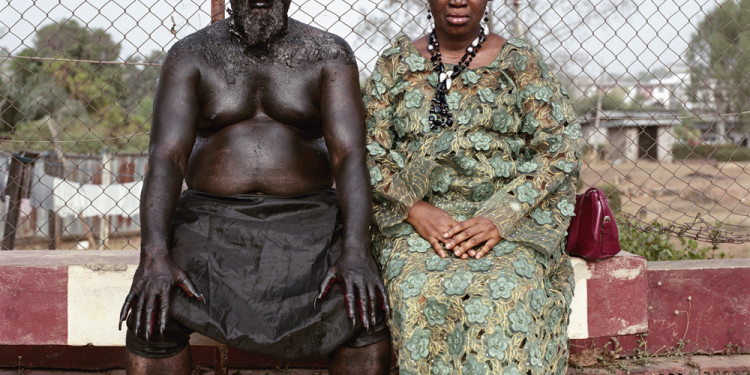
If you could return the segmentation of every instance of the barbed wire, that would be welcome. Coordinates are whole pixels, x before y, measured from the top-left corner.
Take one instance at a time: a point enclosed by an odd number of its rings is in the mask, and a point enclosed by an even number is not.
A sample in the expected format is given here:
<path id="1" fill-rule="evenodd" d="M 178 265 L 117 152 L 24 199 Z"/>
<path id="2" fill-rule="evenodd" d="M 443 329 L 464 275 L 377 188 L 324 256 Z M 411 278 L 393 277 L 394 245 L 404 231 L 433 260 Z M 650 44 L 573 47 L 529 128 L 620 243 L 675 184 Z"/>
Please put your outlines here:
<path id="1" fill-rule="evenodd" d="M 69 144 L 89 142 L 100 142 L 106 140 L 117 140 L 130 139 L 134 137 L 141 136 L 150 135 L 152 132 L 142 132 L 140 133 L 135 133 L 127 136 L 113 137 L 102 137 L 95 139 L 66 140 L 20 140 L 4 139 L 0 139 L 0 143 L 4 142 L 13 143 L 20 143 L 24 144 L 33 143 L 37 144 L 46 143 L 64 143 Z"/>
<path id="2" fill-rule="evenodd" d="M 677 116 L 661 115 L 641 116 L 644 118 L 658 120 L 664 119 L 665 120 L 674 119 L 678 120 L 689 119 L 700 119 L 708 116 L 696 114 L 691 115 L 685 115 Z M 744 112 L 724 113 L 724 114 L 712 112 L 707 112 L 714 117 L 738 117 L 750 114 L 750 111 L 742 111 Z M 600 120 L 629 120 L 634 118 L 630 116 L 605 116 L 600 116 Z M 589 116 L 588 114 L 578 115 L 584 120 L 590 122 L 595 121 L 596 117 L 595 115 Z M 649 113 L 649 111 L 638 111 L 638 113 Z M 615 110 L 619 112 L 628 112 L 625 110 Z M 655 110 L 652 112 L 664 112 L 666 111 Z"/>
<path id="3" fill-rule="evenodd" d="M 666 225 L 656 221 L 645 223 L 634 215 L 626 213 L 620 213 L 625 220 L 620 223 L 643 233 L 650 232 L 665 234 L 678 238 L 685 238 L 715 244 L 721 243 L 736 244 L 742 244 L 750 241 L 750 234 L 741 234 L 720 229 L 715 225 L 709 223 L 703 219 L 701 213 L 697 213 L 692 223 L 688 223 L 678 224 L 673 222 Z"/>
<path id="4" fill-rule="evenodd" d="M 160 66 L 163 64 L 159 63 L 133 62 L 125 61 L 120 62 L 118 61 L 94 60 L 77 59 L 73 59 L 57 57 L 24 56 L 0 54 L 0 58 L 18 59 L 27 60 L 62 62 L 82 63 L 106 65 L 120 65 L 143 66 Z"/>

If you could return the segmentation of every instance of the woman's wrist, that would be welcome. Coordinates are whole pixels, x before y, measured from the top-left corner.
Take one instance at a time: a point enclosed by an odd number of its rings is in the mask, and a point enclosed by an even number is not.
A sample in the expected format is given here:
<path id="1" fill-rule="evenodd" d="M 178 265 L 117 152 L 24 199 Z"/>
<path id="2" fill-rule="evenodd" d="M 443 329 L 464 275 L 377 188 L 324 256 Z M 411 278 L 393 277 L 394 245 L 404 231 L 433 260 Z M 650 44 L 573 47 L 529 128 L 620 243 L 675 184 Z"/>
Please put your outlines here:
<path id="1" fill-rule="evenodd" d="M 423 200 L 417 200 L 412 206 L 409 210 L 405 221 L 410 224 L 414 224 L 414 221 L 418 219 L 421 215 L 426 207 L 431 205 Z"/>

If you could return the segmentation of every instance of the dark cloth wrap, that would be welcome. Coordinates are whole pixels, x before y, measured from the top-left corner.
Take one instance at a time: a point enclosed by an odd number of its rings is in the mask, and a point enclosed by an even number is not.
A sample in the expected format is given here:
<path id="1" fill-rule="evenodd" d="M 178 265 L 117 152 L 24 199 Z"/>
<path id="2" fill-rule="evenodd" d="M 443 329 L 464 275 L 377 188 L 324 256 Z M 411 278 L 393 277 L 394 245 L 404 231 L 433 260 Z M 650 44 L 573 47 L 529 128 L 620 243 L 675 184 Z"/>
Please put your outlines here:
<path id="1" fill-rule="evenodd" d="M 353 326 L 347 314 L 345 299 L 340 284 L 336 282 L 319 305 L 314 308 L 314 300 L 323 277 L 341 252 L 343 228 L 335 189 L 325 190 L 294 197 L 276 197 L 264 195 L 246 195 L 220 196 L 189 190 L 182 195 L 173 220 L 172 257 L 206 298 L 205 304 L 189 297 L 177 287 L 173 293 L 171 315 L 175 320 L 189 329 L 232 347 L 258 354 L 289 360 L 314 360 L 328 354 L 341 345 L 356 347 L 365 346 L 388 338 L 382 315 L 374 332 L 367 334 L 359 321 Z"/>

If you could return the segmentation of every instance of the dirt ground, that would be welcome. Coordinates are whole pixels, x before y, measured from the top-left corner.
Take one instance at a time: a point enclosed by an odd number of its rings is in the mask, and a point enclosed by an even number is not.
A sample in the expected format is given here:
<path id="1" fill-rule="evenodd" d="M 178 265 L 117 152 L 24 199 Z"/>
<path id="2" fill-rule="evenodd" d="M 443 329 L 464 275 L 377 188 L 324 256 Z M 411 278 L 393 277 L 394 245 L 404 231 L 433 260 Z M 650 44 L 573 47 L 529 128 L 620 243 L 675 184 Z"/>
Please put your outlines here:
<path id="1" fill-rule="evenodd" d="M 729 238 L 741 243 L 720 243 L 716 255 L 721 253 L 738 258 L 750 258 L 750 162 L 713 163 L 704 161 L 688 161 L 675 163 L 648 161 L 612 163 L 585 157 L 581 173 L 584 189 L 591 186 L 600 187 L 607 184 L 617 187 L 621 194 L 622 211 L 635 217 L 644 224 L 656 220 L 664 225 L 672 224 L 704 229 L 706 233 L 715 228 L 717 222 Z M 136 233 L 110 239 L 108 249 L 140 249 L 140 238 Z M 17 239 L 15 248 L 44 249 L 47 244 L 39 242 L 27 243 L 22 239 Z M 60 249 L 81 249 L 86 244 L 75 240 L 66 240 L 61 244 Z M 674 238 L 674 243 L 679 245 L 679 240 Z M 701 247 L 711 245 L 702 242 Z M 89 249 L 97 246 L 89 244 Z M 85 237 L 79 241 L 88 241 Z"/>
<path id="2" fill-rule="evenodd" d="M 704 161 L 688 161 L 675 163 L 648 161 L 611 163 L 597 160 L 586 160 L 582 168 L 581 175 L 584 187 L 594 186 L 598 187 L 608 184 L 616 187 L 621 192 L 622 208 L 623 212 L 632 215 L 642 222 L 649 223 L 656 220 L 665 225 L 671 224 L 709 231 L 718 225 L 732 240 L 745 243 L 720 243 L 717 254 L 721 252 L 739 258 L 750 258 L 750 163 L 744 162 L 713 163 Z"/>

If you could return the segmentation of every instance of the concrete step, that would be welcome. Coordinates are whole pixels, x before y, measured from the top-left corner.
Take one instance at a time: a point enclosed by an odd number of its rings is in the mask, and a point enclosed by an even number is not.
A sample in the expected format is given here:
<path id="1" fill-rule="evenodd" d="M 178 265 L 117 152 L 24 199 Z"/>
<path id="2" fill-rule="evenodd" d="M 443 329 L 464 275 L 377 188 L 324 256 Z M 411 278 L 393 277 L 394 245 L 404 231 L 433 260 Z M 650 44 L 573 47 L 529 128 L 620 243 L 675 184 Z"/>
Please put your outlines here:
<path id="1" fill-rule="evenodd" d="M 569 368 L 567 375 L 750 375 L 750 355 L 744 355 L 723 355 L 707 356 L 701 355 L 677 357 L 629 359 L 618 359 L 600 367 Z M 0 369 L 0 375 L 125 375 L 125 371 L 121 369 L 115 369 L 103 371 L 77 371 L 69 370 L 65 371 L 26 369 L 21 368 L 9 369 Z M 275 368 L 273 369 L 230 369 L 227 375 L 328 375 L 328 371 L 324 369 L 303 369 L 295 368 L 285 369 Z M 212 369 L 198 367 L 194 370 L 193 375 L 216 375 Z M 397 375 L 396 371 L 391 375 Z"/>
<path id="2" fill-rule="evenodd" d="M 621 359 L 615 360 L 605 365 L 581 368 L 569 367 L 567 375 L 699 375 L 750 375 L 750 355 L 723 355 L 707 356 L 701 355 L 677 357 L 651 358 Z"/>

